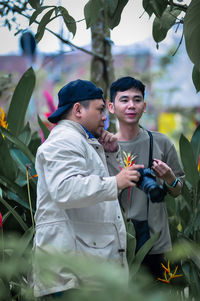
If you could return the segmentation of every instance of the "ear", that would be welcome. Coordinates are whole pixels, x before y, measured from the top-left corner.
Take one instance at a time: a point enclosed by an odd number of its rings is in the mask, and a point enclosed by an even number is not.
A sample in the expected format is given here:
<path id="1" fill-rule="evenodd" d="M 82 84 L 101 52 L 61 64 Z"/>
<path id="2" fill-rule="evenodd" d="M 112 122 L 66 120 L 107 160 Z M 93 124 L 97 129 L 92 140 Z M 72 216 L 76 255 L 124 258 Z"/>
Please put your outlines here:
<path id="1" fill-rule="evenodd" d="M 144 107 L 143 112 L 146 112 L 146 102 L 144 102 Z"/>
<path id="2" fill-rule="evenodd" d="M 74 116 L 78 118 L 80 118 L 82 115 L 82 107 L 80 103 L 78 102 L 74 104 L 73 107 L 72 111 Z"/>
<path id="3" fill-rule="evenodd" d="M 114 109 L 114 103 L 113 103 L 109 101 L 108 100 L 107 106 L 110 113 L 114 114 L 115 110 Z"/>

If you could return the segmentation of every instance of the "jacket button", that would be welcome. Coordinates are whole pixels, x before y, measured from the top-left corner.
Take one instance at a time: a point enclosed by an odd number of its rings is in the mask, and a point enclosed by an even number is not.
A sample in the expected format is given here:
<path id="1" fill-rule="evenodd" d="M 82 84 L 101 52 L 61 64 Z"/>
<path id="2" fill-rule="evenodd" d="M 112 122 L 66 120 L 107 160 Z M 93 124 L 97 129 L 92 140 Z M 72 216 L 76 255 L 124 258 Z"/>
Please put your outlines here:
<path id="1" fill-rule="evenodd" d="M 120 216 L 118 216 L 118 219 L 120 219 Z"/>
<path id="2" fill-rule="evenodd" d="M 100 147 L 96 146 L 96 150 L 97 149 Z"/>
<path id="3" fill-rule="evenodd" d="M 96 246 L 96 242 L 93 242 L 93 245 Z"/>

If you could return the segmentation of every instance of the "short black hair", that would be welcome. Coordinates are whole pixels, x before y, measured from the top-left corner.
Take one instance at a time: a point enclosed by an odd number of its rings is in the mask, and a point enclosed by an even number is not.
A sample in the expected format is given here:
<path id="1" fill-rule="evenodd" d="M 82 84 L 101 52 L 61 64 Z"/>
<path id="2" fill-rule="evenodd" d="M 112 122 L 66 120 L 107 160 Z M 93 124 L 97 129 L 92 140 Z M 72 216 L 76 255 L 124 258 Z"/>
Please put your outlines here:
<path id="1" fill-rule="evenodd" d="M 114 102 L 116 95 L 118 91 L 122 92 L 128 90 L 132 88 L 135 89 L 139 90 L 142 94 L 144 98 L 145 88 L 145 86 L 141 81 L 129 76 L 126 77 L 122 77 L 112 83 L 110 87 L 110 101 L 113 102 Z"/>

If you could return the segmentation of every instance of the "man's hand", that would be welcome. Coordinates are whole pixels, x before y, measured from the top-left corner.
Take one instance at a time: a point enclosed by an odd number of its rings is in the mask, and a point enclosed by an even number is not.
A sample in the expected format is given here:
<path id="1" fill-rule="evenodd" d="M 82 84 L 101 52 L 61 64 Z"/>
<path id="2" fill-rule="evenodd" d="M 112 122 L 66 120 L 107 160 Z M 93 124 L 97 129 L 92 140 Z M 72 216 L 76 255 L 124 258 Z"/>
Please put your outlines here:
<path id="1" fill-rule="evenodd" d="M 156 159 L 154 159 L 152 168 L 157 176 L 162 179 L 170 185 L 173 183 L 176 177 L 173 172 L 172 170 L 167 164 L 160 160 Z"/>
<path id="2" fill-rule="evenodd" d="M 109 133 L 110 132 L 104 130 L 101 136 L 98 141 L 99 141 L 100 145 L 101 143 L 103 147 L 105 151 L 106 152 L 116 152 L 118 149 L 118 143 L 117 138 L 113 135 L 115 134 Z"/>
<path id="3" fill-rule="evenodd" d="M 144 165 L 133 165 L 131 166 L 121 170 L 121 172 L 116 175 L 117 185 L 120 190 L 124 189 L 128 187 L 134 187 L 136 186 L 136 182 L 138 182 L 140 177 L 140 173 L 137 170 L 137 169 L 142 168 L 144 168 Z"/>

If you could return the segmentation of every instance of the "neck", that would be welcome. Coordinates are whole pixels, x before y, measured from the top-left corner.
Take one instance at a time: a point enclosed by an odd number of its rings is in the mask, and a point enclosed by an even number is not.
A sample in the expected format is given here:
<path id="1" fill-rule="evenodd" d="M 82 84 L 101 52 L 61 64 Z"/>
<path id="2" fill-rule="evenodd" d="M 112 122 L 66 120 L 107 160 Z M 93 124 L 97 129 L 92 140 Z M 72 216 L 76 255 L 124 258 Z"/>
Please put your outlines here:
<path id="1" fill-rule="evenodd" d="M 126 124 L 121 124 L 119 123 L 120 128 L 116 135 L 116 137 L 117 137 L 119 141 L 128 141 L 134 139 L 139 134 L 140 128 L 138 124 L 133 124 L 135 125 L 131 124 L 132 125 Z"/>

